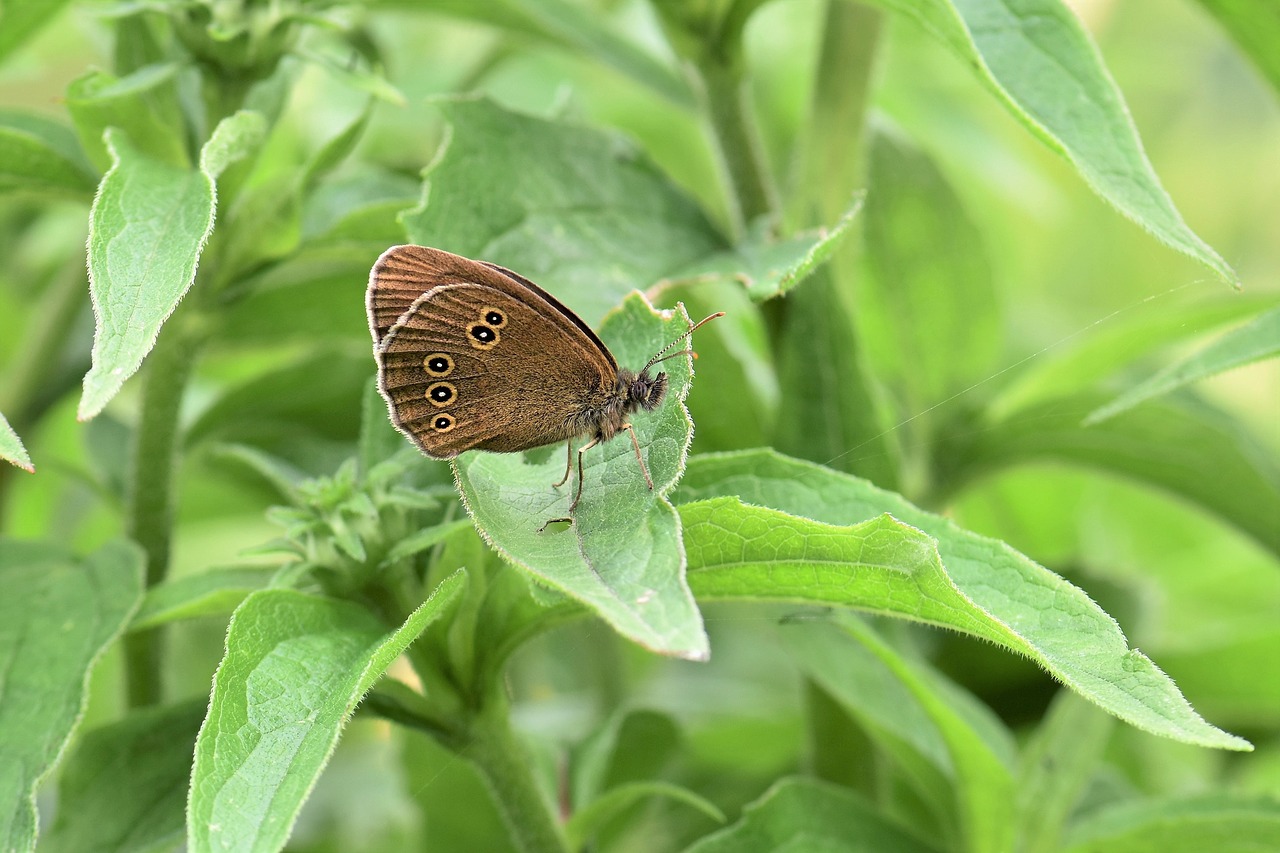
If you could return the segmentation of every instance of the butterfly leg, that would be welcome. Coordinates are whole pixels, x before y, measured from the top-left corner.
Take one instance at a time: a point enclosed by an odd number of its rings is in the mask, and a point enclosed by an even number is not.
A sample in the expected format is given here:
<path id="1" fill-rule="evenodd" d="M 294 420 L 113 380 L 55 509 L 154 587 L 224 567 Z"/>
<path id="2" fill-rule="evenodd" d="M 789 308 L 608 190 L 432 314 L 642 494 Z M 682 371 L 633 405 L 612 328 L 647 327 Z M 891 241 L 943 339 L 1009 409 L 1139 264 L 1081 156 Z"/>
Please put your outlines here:
<path id="1" fill-rule="evenodd" d="M 621 428 L 628 431 L 632 442 L 636 457 L 649 489 L 654 490 L 654 484 L 648 471 L 642 455 L 638 440 L 633 427 L 630 423 L 626 423 Z"/>
<path id="2" fill-rule="evenodd" d="M 581 497 L 583 486 L 583 458 L 586 451 L 596 446 L 599 442 L 599 437 L 597 436 L 578 450 L 578 454 L 577 458 L 578 464 L 578 486 L 573 500 L 570 506 L 570 513 L 574 511 Z"/>
<path id="3" fill-rule="evenodd" d="M 568 439 L 566 443 L 567 452 L 566 465 L 566 470 L 564 475 L 561 480 L 552 485 L 557 489 L 566 483 L 570 476 L 572 469 L 573 454 L 572 439 Z"/>

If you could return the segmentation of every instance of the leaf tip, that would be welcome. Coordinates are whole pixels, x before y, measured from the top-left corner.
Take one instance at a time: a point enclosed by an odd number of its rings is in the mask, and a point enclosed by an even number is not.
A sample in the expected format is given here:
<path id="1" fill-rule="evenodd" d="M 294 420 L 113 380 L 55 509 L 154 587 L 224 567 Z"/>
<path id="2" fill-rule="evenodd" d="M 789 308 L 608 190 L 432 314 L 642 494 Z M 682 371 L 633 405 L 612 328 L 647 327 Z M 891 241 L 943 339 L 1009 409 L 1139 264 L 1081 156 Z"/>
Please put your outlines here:
<path id="1" fill-rule="evenodd" d="M 702 647 L 685 651 L 680 655 L 681 659 L 699 663 L 707 663 L 710 659 L 710 649 L 702 645 Z"/>
<path id="2" fill-rule="evenodd" d="M 77 407 L 76 420 L 81 423 L 89 421 L 102 412 L 110 394 L 104 394 L 91 370 L 86 376 L 83 384 L 84 388 L 80 401 Z"/>

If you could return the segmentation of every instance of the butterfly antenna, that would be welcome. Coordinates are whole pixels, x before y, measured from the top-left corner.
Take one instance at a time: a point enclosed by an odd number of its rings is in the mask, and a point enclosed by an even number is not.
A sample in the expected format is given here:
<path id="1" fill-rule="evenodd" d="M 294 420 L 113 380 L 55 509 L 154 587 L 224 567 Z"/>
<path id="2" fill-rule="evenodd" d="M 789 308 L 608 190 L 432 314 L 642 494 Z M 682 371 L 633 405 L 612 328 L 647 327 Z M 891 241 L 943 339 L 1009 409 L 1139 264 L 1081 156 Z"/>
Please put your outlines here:
<path id="1" fill-rule="evenodd" d="M 712 320 L 724 316 L 724 312 L 716 312 L 706 317 L 692 326 L 684 333 L 671 342 L 651 358 L 641 372 L 646 371 L 669 356 L 665 355 L 673 348 L 688 338 L 699 328 Z"/>

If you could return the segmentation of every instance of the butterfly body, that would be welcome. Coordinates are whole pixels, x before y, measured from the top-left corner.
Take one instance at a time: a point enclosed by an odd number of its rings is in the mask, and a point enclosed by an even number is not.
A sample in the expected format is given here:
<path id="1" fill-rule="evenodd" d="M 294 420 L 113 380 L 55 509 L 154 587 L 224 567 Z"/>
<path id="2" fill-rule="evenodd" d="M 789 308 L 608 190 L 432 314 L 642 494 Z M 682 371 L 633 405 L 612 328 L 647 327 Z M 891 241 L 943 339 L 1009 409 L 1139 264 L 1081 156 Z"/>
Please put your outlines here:
<path id="1" fill-rule="evenodd" d="M 578 451 L 579 485 L 571 509 L 581 495 L 583 452 L 628 430 L 647 484 L 654 488 L 629 419 L 636 411 L 656 409 L 666 397 L 667 374 L 650 370 L 659 361 L 686 353 L 658 354 L 639 371 L 621 368 L 599 337 L 575 314 L 536 284 L 507 269 L 427 247 L 407 245 L 388 248 L 373 266 L 367 294 L 367 310 L 378 368 L 378 388 L 387 401 L 393 424 L 429 456 L 446 459 L 471 449 L 513 453 L 561 441 L 569 442 L 569 462 L 563 484 L 572 468 L 572 439 L 589 436 L 591 440 Z"/>

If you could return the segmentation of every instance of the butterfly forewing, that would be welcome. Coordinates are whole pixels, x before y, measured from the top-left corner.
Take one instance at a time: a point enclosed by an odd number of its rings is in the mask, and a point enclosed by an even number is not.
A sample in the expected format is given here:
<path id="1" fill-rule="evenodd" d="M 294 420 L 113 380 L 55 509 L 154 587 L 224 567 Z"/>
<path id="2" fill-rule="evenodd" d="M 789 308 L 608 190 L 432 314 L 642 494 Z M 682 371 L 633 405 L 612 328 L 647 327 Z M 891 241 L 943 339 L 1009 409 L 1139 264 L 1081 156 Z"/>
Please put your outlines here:
<path id="1" fill-rule="evenodd" d="M 394 423 L 428 454 L 443 458 L 471 449 L 518 451 L 566 439 L 582 432 L 584 414 L 601 405 L 614 383 L 616 370 L 593 340 L 586 338 L 577 327 L 509 292 L 483 284 L 441 284 L 416 297 L 381 337 L 378 347 L 380 389 L 390 404 Z M 376 325 L 378 305 L 371 299 L 371 317 Z M 393 310 L 389 298 L 385 310 Z"/>
<path id="2" fill-rule="evenodd" d="M 494 269 L 470 259 L 432 248 L 413 245 L 401 245 L 389 249 L 382 254 L 372 268 L 367 296 L 367 312 L 375 343 L 379 342 L 421 295 L 435 287 L 447 284 L 473 283 L 486 285 L 511 294 L 518 299 L 520 286 Z"/>
<path id="3" fill-rule="evenodd" d="M 473 283 L 495 288 L 545 314 L 551 320 L 558 319 L 573 326 L 583 340 L 583 344 L 616 371 L 616 364 L 611 354 L 592 329 L 553 296 L 526 278 L 497 265 L 476 261 L 433 248 L 414 245 L 401 245 L 389 249 L 382 254 L 372 269 L 367 294 L 367 313 L 375 344 L 379 344 L 388 332 L 421 295 L 435 287 L 448 284 Z"/>

